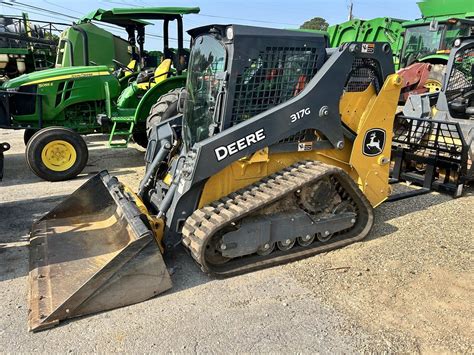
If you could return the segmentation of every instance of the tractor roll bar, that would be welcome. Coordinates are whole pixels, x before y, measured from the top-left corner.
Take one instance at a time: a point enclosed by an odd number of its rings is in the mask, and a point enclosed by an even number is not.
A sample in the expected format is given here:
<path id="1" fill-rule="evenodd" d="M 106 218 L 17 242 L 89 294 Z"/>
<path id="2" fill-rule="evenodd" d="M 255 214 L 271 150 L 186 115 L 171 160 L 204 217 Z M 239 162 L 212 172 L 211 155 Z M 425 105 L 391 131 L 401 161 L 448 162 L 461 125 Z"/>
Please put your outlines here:
<path id="1" fill-rule="evenodd" d="M 163 21 L 163 34 L 164 40 L 163 51 L 166 59 L 166 53 L 169 53 L 169 22 L 176 20 L 177 22 L 178 44 L 178 48 L 177 52 L 178 56 L 178 59 L 176 63 L 174 63 L 177 70 L 177 74 L 180 75 L 185 68 L 181 68 L 179 57 L 182 55 L 184 46 L 183 45 L 183 25 L 182 16 L 177 16 L 173 17 L 167 18 Z M 175 58 L 169 58 L 173 60 Z"/>

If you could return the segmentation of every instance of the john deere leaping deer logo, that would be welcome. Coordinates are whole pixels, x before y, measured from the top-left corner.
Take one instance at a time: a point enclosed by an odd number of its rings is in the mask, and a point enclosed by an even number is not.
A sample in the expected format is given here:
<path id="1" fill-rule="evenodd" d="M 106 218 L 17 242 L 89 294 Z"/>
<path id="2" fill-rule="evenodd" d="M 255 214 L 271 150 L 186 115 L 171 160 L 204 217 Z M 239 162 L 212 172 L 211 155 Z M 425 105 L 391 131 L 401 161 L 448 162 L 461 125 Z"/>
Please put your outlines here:
<path id="1" fill-rule="evenodd" d="M 375 128 L 367 131 L 364 139 L 363 154 L 367 156 L 376 156 L 382 153 L 385 145 L 386 136 L 386 132 L 382 129 Z"/>
<path id="2" fill-rule="evenodd" d="M 383 150 L 381 148 L 380 146 L 380 142 L 378 139 L 376 142 L 376 133 L 374 132 L 373 131 L 370 135 L 370 142 L 365 146 L 370 149 L 374 148 L 378 150 L 379 152 Z"/>

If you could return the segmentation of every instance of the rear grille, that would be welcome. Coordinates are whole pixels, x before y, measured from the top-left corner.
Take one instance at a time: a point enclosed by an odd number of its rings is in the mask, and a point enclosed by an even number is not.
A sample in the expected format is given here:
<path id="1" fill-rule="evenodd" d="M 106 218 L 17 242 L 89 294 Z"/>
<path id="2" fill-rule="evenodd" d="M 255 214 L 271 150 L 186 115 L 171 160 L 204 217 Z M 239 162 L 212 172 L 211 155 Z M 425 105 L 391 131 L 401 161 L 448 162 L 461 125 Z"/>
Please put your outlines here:
<path id="1" fill-rule="evenodd" d="M 378 66 L 377 62 L 373 59 L 367 58 L 356 58 L 354 61 L 345 86 L 345 92 L 361 92 L 366 90 L 371 83 L 377 92 L 378 92 L 383 84 L 383 81 L 380 77 L 377 70 Z"/>
<path id="2" fill-rule="evenodd" d="M 312 141 L 316 140 L 316 138 L 315 131 L 312 129 L 309 129 L 301 131 L 294 135 L 286 138 L 280 141 L 279 143 L 288 143 L 299 142 Z"/>

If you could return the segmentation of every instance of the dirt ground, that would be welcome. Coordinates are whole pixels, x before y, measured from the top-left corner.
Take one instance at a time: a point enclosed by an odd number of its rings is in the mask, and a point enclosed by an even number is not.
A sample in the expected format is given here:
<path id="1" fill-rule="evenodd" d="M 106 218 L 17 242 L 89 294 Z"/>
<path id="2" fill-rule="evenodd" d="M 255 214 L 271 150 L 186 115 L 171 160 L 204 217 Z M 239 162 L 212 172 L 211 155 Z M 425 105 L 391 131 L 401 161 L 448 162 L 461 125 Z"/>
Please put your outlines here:
<path id="1" fill-rule="evenodd" d="M 474 336 L 473 297 L 473 245 L 474 197 L 472 189 L 468 189 L 464 197 L 455 200 L 448 196 L 433 193 L 408 200 L 384 204 L 376 210 L 375 226 L 366 240 L 341 249 L 293 263 L 223 280 L 215 280 L 201 273 L 187 254 L 178 249 L 169 266 L 176 270 L 172 277 L 174 286 L 171 291 L 143 303 L 65 322 L 56 328 L 35 334 L 27 332 L 28 232 L 32 222 L 48 211 L 98 171 L 106 169 L 136 189 L 143 172 L 143 149 L 133 145 L 128 149 L 113 150 L 105 148 L 105 136 L 92 136 L 87 139 L 91 153 L 85 173 L 73 181 L 52 183 L 39 180 L 26 166 L 21 132 L 0 130 L 0 142 L 7 141 L 13 146 L 5 157 L 5 176 L 0 188 L 0 345 L 1 352 L 90 352 L 94 351 L 153 352 L 157 351 L 190 352 L 358 352 L 366 351 L 413 352 L 453 352 L 472 353 Z"/>

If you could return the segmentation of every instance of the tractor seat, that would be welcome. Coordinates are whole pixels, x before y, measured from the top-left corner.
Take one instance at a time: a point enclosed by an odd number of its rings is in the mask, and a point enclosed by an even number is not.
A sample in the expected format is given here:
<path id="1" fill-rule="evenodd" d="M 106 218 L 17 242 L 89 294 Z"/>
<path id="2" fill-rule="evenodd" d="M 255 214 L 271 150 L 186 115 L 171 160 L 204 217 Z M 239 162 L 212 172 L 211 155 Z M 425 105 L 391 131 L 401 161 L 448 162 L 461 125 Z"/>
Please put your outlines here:
<path id="1" fill-rule="evenodd" d="M 128 63 L 127 68 L 131 70 L 126 70 L 123 68 L 119 68 L 114 71 L 113 74 L 117 79 L 121 80 L 125 80 L 124 78 L 130 77 L 133 74 L 137 71 L 137 60 L 133 59 Z"/>
<path id="2" fill-rule="evenodd" d="M 136 71 L 137 64 L 137 60 L 133 59 L 128 63 L 127 68 L 131 69 L 133 71 L 125 71 L 124 76 L 127 77 L 131 75 L 132 75 L 132 73 Z"/>
<path id="3" fill-rule="evenodd" d="M 171 72 L 171 66 L 172 62 L 171 59 L 165 59 L 155 70 L 152 76 L 149 76 L 145 71 L 145 75 L 141 76 L 137 81 L 137 87 L 144 90 L 147 90 L 159 83 L 165 80 L 170 76 Z"/>

